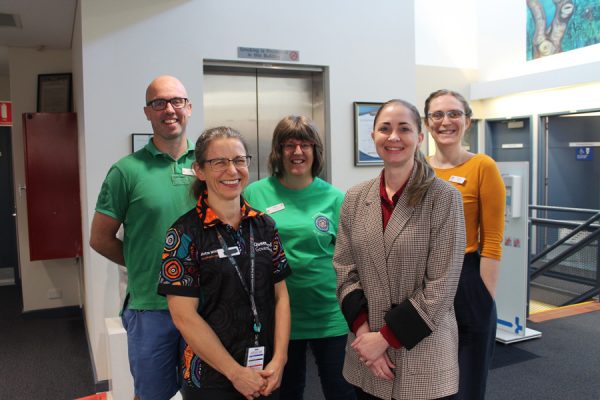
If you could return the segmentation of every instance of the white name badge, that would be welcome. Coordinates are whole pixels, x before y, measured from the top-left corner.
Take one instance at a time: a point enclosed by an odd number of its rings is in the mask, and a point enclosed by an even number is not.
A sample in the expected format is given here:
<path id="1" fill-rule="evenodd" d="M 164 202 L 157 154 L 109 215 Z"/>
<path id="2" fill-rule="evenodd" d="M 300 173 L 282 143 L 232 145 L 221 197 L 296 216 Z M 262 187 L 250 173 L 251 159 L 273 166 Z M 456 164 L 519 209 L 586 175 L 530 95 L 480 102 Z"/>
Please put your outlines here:
<path id="1" fill-rule="evenodd" d="M 191 176 L 195 176 L 195 174 L 192 168 L 182 168 L 182 174 L 185 175 Z"/>
<path id="2" fill-rule="evenodd" d="M 454 175 L 449 178 L 449 181 L 454 183 L 461 184 L 461 185 L 465 183 L 466 182 L 466 178 L 458 176 L 454 176 Z"/>
<path id="3" fill-rule="evenodd" d="M 236 256 L 240 254 L 240 251 L 238 247 L 236 246 L 232 246 L 227 249 L 227 254 L 222 248 L 217 250 L 217 251 L 219 258 L 225 258 L 231 256 Z"/>
<path id="4" fill-rule="evenodd" d="M 283 203 L 279 203 L 279 204 L 274 205 L 266 208 L 266 212 L 269 214 L 273 214 L 274 213 L 282 210 L 286 208 L 285 207 Z"/>
<path id="5" fill-rule="evenodd" d="M 256 347 L 251 347 L 247 349 L 246 354 L 246 367 L 258 370 L 262 370 L 264 366 L 265 350 L 265 346 L 260 346 Z"/>

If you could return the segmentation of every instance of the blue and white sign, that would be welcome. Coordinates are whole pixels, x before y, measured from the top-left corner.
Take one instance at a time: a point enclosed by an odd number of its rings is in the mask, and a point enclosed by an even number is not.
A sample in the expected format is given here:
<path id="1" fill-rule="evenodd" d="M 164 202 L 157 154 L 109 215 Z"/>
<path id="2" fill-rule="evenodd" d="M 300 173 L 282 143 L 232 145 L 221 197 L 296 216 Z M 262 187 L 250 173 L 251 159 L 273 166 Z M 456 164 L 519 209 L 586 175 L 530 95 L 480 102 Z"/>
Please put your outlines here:
<path id="1" fill-rule="evenodd" d="M 593 148 L 591 147 L 576 147 L 576 160 L 581 161 L 588 161 L 593 160 Z"/>

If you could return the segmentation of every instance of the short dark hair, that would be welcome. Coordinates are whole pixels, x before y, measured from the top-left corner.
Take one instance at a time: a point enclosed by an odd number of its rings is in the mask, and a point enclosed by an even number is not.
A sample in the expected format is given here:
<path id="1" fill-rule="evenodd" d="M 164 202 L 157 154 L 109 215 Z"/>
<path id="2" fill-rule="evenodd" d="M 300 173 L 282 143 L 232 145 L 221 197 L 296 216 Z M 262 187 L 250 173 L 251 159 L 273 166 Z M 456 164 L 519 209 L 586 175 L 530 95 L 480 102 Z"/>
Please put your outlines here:
<path id="1" fill-rule="evenodd" d="M 303 116 L 289 115 L 280 120 L 273 132 L 271 152 L 269 156 L 269 170 L 273 176 L 282 177 L 284 172 L 283 167 L 283 149 L 282 144 L 290 139 L 309 141 L 314 143 L 313 151 L 314 155 L 311 170 L 312 176 L 315 177 L 321 173 L 324 165 L 323 144 L 317 128 L 309 118 Z"/>
<path id="2" fill-rule="evenodd" d="M 424 111 L 426 119 L 427 117 L 430 106 L 431 101 L 436 98 L 441 96 L 448 95 L 452 96 L 458 100 L 462 104 L 466 117 L 470 118 L 472 115 L 472 110 L 469 104 L 465 98 L 458 92 L 446 89 L 441 89 L 431 93 L 428 97 L 425 102 Z"/>
<path id="3" fill-rule="evenodd" d="M 206 160 L 206 153 L 211 142 L 216 139 L 225 138 L 233 138 L 239 140 L 244 147 L 247 154 L 248 152 L 248 147 L 242 135 L 235 129 L 228 127 L 221 126 L 219 127 L 210 128 L 204 131 L 198 138 L 195 145 L 194 156 L 195 154 L 195 161 L 198 165 L 202 165 Z M 197 200 L 206 188 L 206 182 L 196 179 L 192 186 L 192 193 Z"/>

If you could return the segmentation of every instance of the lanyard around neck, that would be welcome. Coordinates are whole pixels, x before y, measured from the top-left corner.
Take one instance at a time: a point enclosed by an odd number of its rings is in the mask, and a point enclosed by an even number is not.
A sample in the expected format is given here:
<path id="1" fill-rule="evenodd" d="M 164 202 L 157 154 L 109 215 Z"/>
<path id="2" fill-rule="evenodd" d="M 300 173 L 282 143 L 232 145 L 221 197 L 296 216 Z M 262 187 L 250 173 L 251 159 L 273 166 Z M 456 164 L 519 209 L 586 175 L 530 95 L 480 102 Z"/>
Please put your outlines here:
<path id="1" fill-rule="evenodd" d="M 250 287 L 249 289 L 243 277 L 236 261 L 232 255 L 226 243 L 218 229 L 216 229 L 218 239 L 223 250 L 227 256 L 231 264 L 234 268 L 239 278 L 243 288 L 249 297 L 254 320 L 253 328 L 255 339 L 255 346 L 259 346 L 258 336 L 261 330 L 261 324 L 259 318 L 254 296 L 255 290 L 255 257 L 254 238 L 252 225 L 250 222 L 249 227 L 250 267 Z"/>

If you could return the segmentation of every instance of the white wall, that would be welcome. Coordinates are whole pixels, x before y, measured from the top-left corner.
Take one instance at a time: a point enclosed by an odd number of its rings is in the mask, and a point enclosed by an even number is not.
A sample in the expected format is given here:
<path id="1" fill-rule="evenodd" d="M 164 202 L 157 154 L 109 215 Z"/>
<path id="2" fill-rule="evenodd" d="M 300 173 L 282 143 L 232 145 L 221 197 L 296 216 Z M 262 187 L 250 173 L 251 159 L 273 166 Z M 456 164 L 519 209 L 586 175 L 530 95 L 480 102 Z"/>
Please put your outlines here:
<path id="1" fill-rule="evenodd" d="M 383 0 L 375 7 L 362 1 L 329 1 L 307 0 L 301 3 L 291 1 L 265 0 L 261 2 L 234 1 L 132 0 L 125 2 L 114 0 L 81 0 L 82 111 L 85 118 L 80 130 L 85 136 L 83 168 L 87 185 L 82 196 L 84 213 L 84 244 L 89 240 L 89 225 L 101 184 L 110 165 L 129 152 L 129 135 L 133 132 L 149 132 L 150 127 L 142 112 L 145 88 L 154 76 L 167 73 L 179 77 L 187 87 L 194 113 L 187 130 L 194 140 L 203 128 L 202 103 L 202 65 L 204 59 L 237 60 L 237 46 L 298 50 L 301 64 L 321 65 L 329 68 L 329 92 L 330 142 L 334 148 L 331 176 L 333 183 L 343 189 L 377 174 L 378 168 L 355 168 L 353 158 L 353 101 L 383 101 L 397 96 L 415 102 L 414 10 L 412 1 Z M 117 267 L 85 246 L 86 315 L 90 342 L 92 347 L 99 380 L 107 378 L 103 325 L 103 318 L 115 316 L 118 312 Z"/>
<path id="2" fill-rule="evenodd" d="M 81 305 L 79 280 L 80 274 L 80 265 L 73 259 L 39 261 L 31 262 L 29 255 L 29 240 L 28 236 L 26 191 L 18 190 L 21 186 L 25 187 L 24 154 L 21 114 L 27 112 L 35 112 L 37 99 L 37 74 L 71 72 L 71 50 L 48 50 L 42 51 L 20 48 L 9 48 L 9 57 L 10 89 L 13 105 L 13 123 L 12 134 L 13 160 L 15 184 L 15 196 L 17 211 L 17 225 L 19 249 L 19 257 L 23 297 L 23 311 L 27 311 L 60 307 L 77 305 Z M 49 289 L 62 289 L 62 298 L 50 300 L 47 295 Z"/>
<path id="3" fill-rule="evenodd" d="M 478 66 L 477 52 L 477 13 L 476 0 L 428 0 L 415 2 L 415 50 L 416 64 L 449 68 L 459 68 L 472 69 Z"/>
<path id="4" fill-rule="evenodd" d="M 507 95 L 526 91 L 546 89 L 578 84 L 599 80 L 600 56 L 600 45 L 594 45 L 530 61 L 526 61 L 526 28 L 527 6 L 524 0 L 507 0 L 503 1 L 487 1 L 477 2 L 478 38 L 478 65 L 480 69 L 480 81 L 472 86 L 472 98 L 487 98 Z"/>

